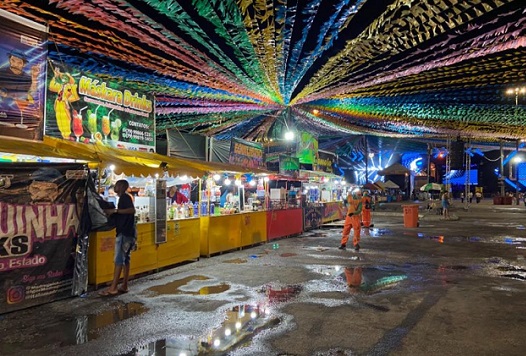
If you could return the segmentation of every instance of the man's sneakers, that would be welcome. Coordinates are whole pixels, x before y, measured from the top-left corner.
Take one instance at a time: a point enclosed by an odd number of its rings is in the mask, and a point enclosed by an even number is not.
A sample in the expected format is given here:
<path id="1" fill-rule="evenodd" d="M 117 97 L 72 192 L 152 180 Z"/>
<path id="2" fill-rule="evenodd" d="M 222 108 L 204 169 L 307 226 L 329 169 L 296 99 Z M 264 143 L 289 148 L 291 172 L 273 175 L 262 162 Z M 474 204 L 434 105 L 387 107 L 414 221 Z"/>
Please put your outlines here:
<path id="1" fill-rule="evenodd" d="M 346 245 L 345 244 L 341 244 L 338 248 L 340 250 L 346 250 Z"/>

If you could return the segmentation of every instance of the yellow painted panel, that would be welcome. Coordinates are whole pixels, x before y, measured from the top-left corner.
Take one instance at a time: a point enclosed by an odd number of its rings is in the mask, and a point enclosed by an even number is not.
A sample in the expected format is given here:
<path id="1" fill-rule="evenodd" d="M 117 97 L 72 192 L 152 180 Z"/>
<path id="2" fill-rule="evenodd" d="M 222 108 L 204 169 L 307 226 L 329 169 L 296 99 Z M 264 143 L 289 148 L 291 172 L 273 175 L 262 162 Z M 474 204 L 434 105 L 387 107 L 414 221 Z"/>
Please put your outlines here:
<path id="1" fill-rule="evenodd" d="M 190 219 L 185 219 L 170 221 L 167 222 L 167 242 L 158 245 L 157 256 L 157 267 L 160 268 L 199 258 L 200 254 L 200 218 L 192 218 Z"/>
<path id="2" fill-rule="evenodd" d="M 88 257 L 88 280 L 89 284 L 99 284 L 111 281 L 113 277 L 114 263 L 115 235 L 115 230 L 106 231 L 94 232 L 90 234 Z"/>
<path id="3" fill-rule="evenodd" d="M 155 223 L 144 223 L 142 224 L 137 224 L 137 251 L 131 253 L 130 271 L 130 275 L 138 274 L 155 270 L 157 266 L 157 247 L 155 244 Z"/>
<path id="4" fill-rule="evenodd" d="M 231 215 L 222 215 L 202 218 L 206 227 L 201 226 L 201 256 L 208 256 L 215 253 L 227 251 L 241 247 L 241 220 L 242 214 L 235 214 Z"/>
<path id="5" fill-rule="evenodd" d="M 264 210 L 260 212 L 249 212 L 240 214 L 241 218 L 241 246 L 248 246 L 268 241 L 267 240 L 267 214 Z"/>
<path id="6" fill-rule="evenodd" d="M 115 230 L 107 231 L 95 232 L 90 235 L 90 242 L 88 260 L 88 282 L 91 284 L 99 284 L 112 281 L 114 268 L 114 258 L 115 240 L 116 234 Z M 137 240 L 138 250 L 131 253 L 130 275 L 151 271 L 157 269 L 157 254 L 156 247 L 154 243 L 154 230 L 155 226 L 153 223 L 137 224 L 138 239 Z"/>

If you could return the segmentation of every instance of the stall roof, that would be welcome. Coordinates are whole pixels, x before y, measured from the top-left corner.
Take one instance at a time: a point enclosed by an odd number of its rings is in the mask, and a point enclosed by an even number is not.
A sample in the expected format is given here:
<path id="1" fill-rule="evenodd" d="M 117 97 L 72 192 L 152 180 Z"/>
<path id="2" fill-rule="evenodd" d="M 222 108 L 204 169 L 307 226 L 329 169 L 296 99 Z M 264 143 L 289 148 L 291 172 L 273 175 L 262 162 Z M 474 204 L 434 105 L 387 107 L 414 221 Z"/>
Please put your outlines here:
<path id="1" fill-rule="evenodd" d="M 396 189 L 401 188 L 397 184 L 390 180 L 389 180 L 385 183 L 385 187 L 389 189 Z"/>
<path id="2" fill-rule="evenodd" d="M 400 163 L 396 163 L 382 170 L 378 171 L 378 174 L 383 176 L 388 175 L 404 175 L 411 172 L 411 170 L 410 170 L 401 164 Z"/>
<path id="3" fill-rule="evenodd" d="M 343 177 L 341 176 L 336 175 L 332 173 L 318 171 L 304 170 L 300 170 L 300 177 L 323 177 L 327 177 L 335 179 L 343 179 Z"/>

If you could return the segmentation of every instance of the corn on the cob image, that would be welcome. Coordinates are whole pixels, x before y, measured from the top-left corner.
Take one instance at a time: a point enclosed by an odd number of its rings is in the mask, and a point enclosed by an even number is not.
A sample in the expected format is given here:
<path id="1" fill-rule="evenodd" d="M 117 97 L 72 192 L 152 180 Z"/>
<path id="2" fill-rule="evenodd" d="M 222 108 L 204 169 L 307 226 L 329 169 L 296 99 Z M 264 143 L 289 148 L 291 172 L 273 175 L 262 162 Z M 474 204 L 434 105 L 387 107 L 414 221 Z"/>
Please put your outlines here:
<path id="1" fill-rule="evenodd" d="M 61 134 L 64 139 L 69 139 L 71 134 L 71 116 L 68 103 L 65 101 L 56 99 L 54 105 L 55 115 L 58 128 Z"/>

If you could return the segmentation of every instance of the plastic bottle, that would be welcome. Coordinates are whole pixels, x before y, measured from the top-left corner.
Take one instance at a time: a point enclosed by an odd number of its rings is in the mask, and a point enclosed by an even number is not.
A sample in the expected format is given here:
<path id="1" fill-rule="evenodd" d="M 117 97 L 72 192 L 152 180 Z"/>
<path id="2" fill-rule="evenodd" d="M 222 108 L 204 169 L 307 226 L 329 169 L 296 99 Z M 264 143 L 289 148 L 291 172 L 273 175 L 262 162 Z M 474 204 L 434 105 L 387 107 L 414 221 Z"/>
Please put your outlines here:
<path id="1" fill-rule="evenodd" d="M 210 215 L 214 215 L 215 211 L 215 205 L 216 204 L 212 203 L 210 205 Z"/>
<path id="2" fill-rule="evenodd" d="M 196 218 L 199 214 L 199 205 L 197 201 L 194 204 L 194 215 Z"/>

